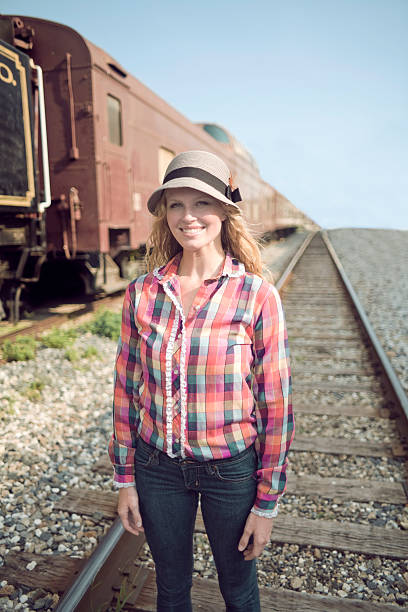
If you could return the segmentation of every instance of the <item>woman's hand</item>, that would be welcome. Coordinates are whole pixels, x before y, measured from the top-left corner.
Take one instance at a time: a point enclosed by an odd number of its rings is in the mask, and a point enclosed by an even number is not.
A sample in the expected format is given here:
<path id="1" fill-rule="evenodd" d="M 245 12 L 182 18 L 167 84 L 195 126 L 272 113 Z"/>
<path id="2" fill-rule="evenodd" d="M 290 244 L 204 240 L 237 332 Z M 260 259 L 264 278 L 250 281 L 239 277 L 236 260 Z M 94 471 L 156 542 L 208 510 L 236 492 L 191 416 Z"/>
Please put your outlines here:
<path id="1" fill-rule="evenodd" d="M 245 560 L 251 560 L 259 556 L 262 552 L 266 544 L 269 542 L 273 524 L 273 518 L 269 518 L 261 517 L 251 512 L 248 516 L 242 536 L 238 545 L 238 550 L 243 552 Z M 252 535 L 252 542 L 248 545 L 249 540 Z"/>
<path id="2" fill-rule="evenodd" d="M 136 487 L 130 487 L 119 488 L 118 513 L 121 519 L 124 528 L 131 533 L 137 536 L 143 531 L 142 521 L 139 509 L 139 502 Z"/>

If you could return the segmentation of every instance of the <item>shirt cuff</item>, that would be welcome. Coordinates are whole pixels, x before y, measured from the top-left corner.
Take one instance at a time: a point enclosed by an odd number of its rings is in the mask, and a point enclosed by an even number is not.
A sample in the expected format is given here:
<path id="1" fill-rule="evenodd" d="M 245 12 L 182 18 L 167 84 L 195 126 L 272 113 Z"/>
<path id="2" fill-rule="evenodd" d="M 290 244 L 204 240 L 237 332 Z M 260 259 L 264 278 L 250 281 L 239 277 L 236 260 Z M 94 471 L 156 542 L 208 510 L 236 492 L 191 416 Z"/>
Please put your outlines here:
<path id="1" fill-rule="evenodd" d="M 133 487 L 135 486 L 135 482 L 120 482 L 114 481 L 113 483 L 116 488 L 128 488 L 133 486 Z"/>
<path id="2" fill-rule="evenodd" d="M 277 502 L 273 510 L 260 510 L 254 506 L 251 510 L 252 513 L 258 516 L 260 516 L 266 518 L 275 518 L 278 514 L 279 510 L 278 506 L 280 505 Z"/>

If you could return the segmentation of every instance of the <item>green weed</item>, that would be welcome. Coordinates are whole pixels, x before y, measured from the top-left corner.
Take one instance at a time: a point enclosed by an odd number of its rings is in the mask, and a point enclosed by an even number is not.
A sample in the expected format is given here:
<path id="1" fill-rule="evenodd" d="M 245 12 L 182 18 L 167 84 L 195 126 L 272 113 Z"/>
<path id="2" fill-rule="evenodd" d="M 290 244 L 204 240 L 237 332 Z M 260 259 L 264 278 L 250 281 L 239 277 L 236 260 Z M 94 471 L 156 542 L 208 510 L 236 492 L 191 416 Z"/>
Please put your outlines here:
<path id="1" fill-rule="evenodd" d="M 107 337 L 113 340 L 117 340 L 120 334 L 121 322 L 121 314 L 106 310 L 99 310 L 96 314 L 93 320 L 83 326 L 84 330 L 100 336 Z"/>
<path id="2" fill-rule="evenodd" d="M 44 390 L 45 384 L 43 381 L 39 380 L 35 380 L 30 383 L 24 394 L 29 400 L 34 402 L 38 401 L 41 397 L 42 392 L 43 388 Z"/>
<path id="3" fill-rule="evenodd" d="M 79 351 L 73 347 L 69 347 L 65 350 L 64 357 L 67 359 L 71 362 L 76 362 L 80 359 L 81 355 Z"/>
<path id="4" fill-rule="evenodd" d="M 42 335 L 40 339 L 41 345 L 49 348 L 53 348 L 60 349 L 70 347 L 73 343 L 77 337 L 78 333 L 76 329 L 69 329 L 65 330 L 60 328 L 53 328 L 49 333 Z"/>
<path id="5" fill-rule="evenodd" d="M 4 396 L 1 398 L 0 415 L 0 420 L 3 420 L 14 415 L 15 415 L 16 412 L 15 407 L 16 399 L 8 396 Z"/>
<path id="6" fill-rule="evenodd" d="M 37 342 L 32 336 L 19 336 L 14 341 L 6 340 L 2 347 L 2 355 L 5 360 L 9 362 L 12 361 L 25 361 L 36 358 L 35 357 Z"/>
<path id="7" fill-rule="evenodd" d="M 115 610 L 115 612 L 121 612 L 129 599 L 133 592 L 133 590 L 129 590 L 127 593 L 127 581 L 123 580 L 121 584 L 120 590 L 117 599 Z"/>
<path id="8" fill-rule="evenodd" d="M 100 354 L 98 350 L 93 346 L 88 346 L 84 351 L 82 355 L 85 358 L 99 358 L 100 356 Z"/>

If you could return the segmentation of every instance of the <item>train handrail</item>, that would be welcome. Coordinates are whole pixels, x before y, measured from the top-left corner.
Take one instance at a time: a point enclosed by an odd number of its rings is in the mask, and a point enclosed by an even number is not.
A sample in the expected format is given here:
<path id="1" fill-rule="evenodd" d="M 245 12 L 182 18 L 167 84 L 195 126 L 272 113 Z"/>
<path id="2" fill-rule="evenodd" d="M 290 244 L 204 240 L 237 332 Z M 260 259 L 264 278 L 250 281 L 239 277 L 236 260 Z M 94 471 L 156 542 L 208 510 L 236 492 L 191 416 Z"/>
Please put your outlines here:
<path id="1" fill-rule="evenodd" d="M 394 370 L 392 365 L 381 344 L 356 293 L 351 283 L 329 238 L 326 229 L 321 232 L 323 239 L 335 265 L 350 296 L 367 333 L 387 379 L 407 419 L 408 419 L 408 398 Z"/>
<path id="2" fill-rule="evenodd" d="M 38 91 L 39 113 L 40 121 L 41 143 L 44 189 L 44 201 L 39 203 L 39 210 L 42 214 L 51 204 L 51 194 L 49 169 L 48 146 L 47 137 L 46 118 L 44 94 L 43 75 L 41 67 L 34 64 L 33 66 L 37 72 L 38 84 Z"/>

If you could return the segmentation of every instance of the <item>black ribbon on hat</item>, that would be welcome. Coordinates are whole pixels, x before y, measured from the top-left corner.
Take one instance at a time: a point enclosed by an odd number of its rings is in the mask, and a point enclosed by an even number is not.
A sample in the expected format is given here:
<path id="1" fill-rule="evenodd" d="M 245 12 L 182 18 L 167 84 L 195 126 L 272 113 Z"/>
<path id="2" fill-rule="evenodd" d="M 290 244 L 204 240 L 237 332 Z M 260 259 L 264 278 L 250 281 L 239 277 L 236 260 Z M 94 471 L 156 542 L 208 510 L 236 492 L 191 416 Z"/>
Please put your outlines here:
<path id="1" fill-rule="evenodd" d="M 239 188 L 235 188 L 233 191 L 230 185 L 227 185 L 225 191 L 225 196 L 233 202 L 235 203 L 243 200 L 240 194 Z"/>
<path id="2" fill-rule="evenodd" d="M 164 184 L 171 180 L 178 178 L 195 178 L 207 184 L 215 189 L 234 203 L 241 201 L 243 201 L 238 188 L 232 189 L 230 185 L 226 185 L 223 181 L 219 179 L 212 174 L 202 169 L 193 167 L 184 167 L 173 170 L 164 177 L 163 184 Z"/>

